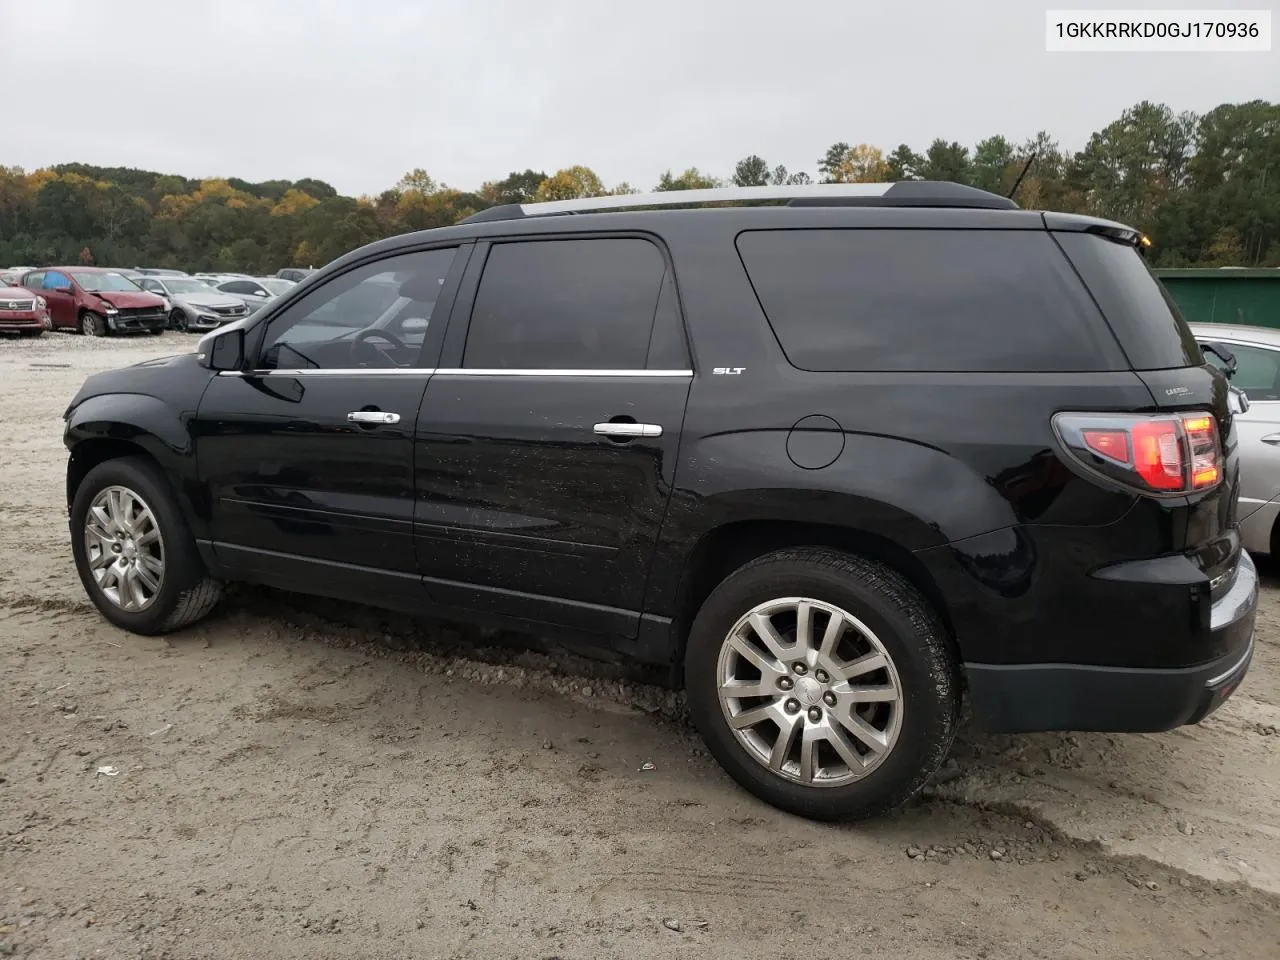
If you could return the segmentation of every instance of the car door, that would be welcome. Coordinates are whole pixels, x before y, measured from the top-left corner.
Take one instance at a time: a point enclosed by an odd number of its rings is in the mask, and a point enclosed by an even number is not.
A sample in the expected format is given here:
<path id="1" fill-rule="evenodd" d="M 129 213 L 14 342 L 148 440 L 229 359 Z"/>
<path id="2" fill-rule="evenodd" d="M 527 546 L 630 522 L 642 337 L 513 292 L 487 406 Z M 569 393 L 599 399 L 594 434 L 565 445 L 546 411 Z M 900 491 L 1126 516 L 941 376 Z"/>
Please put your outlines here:
<path id="1" fill-rule="evenodd" d="M 43 278 L 41 295 L 45 297 L 53 326 L 57 328 L 77 328 L 79 324 L 77 313 L 75 288 L 70 278 L 62 271 L 47 271 Z"/>
<path id="2" fill-rule="evenodd" d="M 1260 344 L 1250 344 L 1235 340 L 1201 337 L 1201 345 L 1211 342 L 1224 342 L 1235 356 L 1237 367 L 1231 378 L 1232 385 L 1242 390 L 1250 402 L 1249 409 L 1235 417 L 1242 461 L 1237 518 L 1242 522 L 1280 495 L 1280 349 Z M 1210 351 L 1205 352 L 1206 359 L 1220 367 L 1226 366 L 1222 360 Z"/>
<path id="3" fill-rule="evenodd" d="M 372 329 L 389 310 L 412 313 L 429 321 L 439 309 L 446 314 L 453 288 L 444 282 L 465 263 L 466 247 L 451 246 L 380 257 L 340 273 L 271 317 L 249 338 L 250 370 L 214 377 L 200 403 L 196 425 L 198 474 L 209 499 L 211 537 L 217 556 L 246 578 L 280 586 L 376 603 L 420 605 L 424 597 L 413 545 L 413 428 L 442 334 L 406 345 L 387 329 Z"/>
<path id="4" fill-rule="evenodd" d="M 418 560 L 432 599 L 444 605 L 479 609 L 505 617 L 629 637 L 637 634 L 647 572 L 671 490 L 684 413 L 692 376 L 672 273 L 665 250 L 651 238 L 635 236 L 572 237 L 480 243 L 472 257 L 451 322 L 440 367 L 428 385 L 416 432 Z"/>

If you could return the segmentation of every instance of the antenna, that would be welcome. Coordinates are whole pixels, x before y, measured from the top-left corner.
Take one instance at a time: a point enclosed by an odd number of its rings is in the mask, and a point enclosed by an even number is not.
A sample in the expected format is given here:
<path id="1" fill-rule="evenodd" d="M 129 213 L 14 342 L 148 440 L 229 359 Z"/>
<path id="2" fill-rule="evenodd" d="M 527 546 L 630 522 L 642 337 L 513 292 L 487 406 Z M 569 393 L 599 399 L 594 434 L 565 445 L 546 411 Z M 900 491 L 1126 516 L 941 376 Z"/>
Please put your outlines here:
<path id="1" fill-rule="evenodd" d="M 1012 187 L 1007 195 L 1007 199 L 1012 199 L 1018 188 L 1037 157 L 1039 153 L 1033 151 L 1027 161 Z"/>

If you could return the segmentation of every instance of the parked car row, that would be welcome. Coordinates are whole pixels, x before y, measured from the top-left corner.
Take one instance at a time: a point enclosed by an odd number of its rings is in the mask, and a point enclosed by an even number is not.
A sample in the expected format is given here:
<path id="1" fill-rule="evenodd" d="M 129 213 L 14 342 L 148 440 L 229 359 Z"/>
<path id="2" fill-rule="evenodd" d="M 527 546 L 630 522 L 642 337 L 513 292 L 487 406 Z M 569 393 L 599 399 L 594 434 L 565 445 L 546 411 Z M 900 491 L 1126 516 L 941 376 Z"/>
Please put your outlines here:
<path id="1" fill-rule="evenodd" d="M 0 332 L 39 336 L 46 330 L 73 330 L 98 337 L 118 333 L 162 333 L 166 328 L 186 332 L 206 331 L 248 316 L 291 289 L 297 281 L 276 277 L 254 277 L 243 274 L 203 274 L 195 276 L 165 268 L 126 268 L 75 266 L 55 266 L 43 268 L 13 267 L 0 272 Z"/>

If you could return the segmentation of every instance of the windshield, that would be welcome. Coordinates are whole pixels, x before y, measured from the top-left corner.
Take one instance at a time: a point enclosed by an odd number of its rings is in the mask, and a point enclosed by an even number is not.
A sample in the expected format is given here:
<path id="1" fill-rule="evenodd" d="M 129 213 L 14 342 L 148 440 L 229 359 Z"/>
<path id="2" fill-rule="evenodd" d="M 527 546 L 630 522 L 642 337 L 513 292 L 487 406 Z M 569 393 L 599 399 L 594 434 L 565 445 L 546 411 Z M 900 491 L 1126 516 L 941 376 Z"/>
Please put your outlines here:
<path id="1" fill-rule="evenodd" d="M 273 295 L 279 296 L 284 294 L 296 284 L 292 281 L 275 278 L 265 278 L 257 281 Z"/>
<path id="2" fill-rule="evenodd" d="M 180 278 L 164 278 L 164 285 L 171 294 L 197 294 L 214 292 L 212 287 L 203 280 Z"/>
<path id="3" fill-rule="evenodd" d="M 96 273 L 81 271 L 71 271 L 70 275 L 84 290 L 91 292 L 137 292 L 141 289 L 126 277 L 117 273 Z"/>

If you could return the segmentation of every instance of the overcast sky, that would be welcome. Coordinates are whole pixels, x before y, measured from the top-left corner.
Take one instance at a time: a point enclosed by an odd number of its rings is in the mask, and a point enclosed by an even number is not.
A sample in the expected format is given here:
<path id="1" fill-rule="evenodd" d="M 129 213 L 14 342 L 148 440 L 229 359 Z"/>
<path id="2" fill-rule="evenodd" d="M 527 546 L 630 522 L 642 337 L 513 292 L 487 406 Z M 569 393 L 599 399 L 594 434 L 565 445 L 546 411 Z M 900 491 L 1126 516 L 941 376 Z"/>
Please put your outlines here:
<path id="1" fill-rule="evenodd" d="M 518 169 L 590 165 L 608 185 L 624 180 L 647 190 L 664 169 L 694 166 L 723 177 L 749 152 L 814 175 L 817 159 L 833 141 L 868 142 L 888 151 L 903 141 L 920 151 L 938 136 L 968 144 L 998 132 L 1018 141 L 1044 127 L 1071 149 L 1144 97 L 1192 111 L 1257 98 L 1280 100 L 1280 49 L 1258 54 L 1049 54 L 1044 49 L 1044 5 L 1023 0 L 867 2 L 786 0 L 527 0 L 0 0 L 1 163 L 31 168 L 68 161 L 252 180 L 317 177 L 348 194 L 379 192 L 415 166 L 452 185 L 469 189 Z M 1182 6 L 1275 8 L 1275 0 L 1201 0 Z M 1168 8 L 1172 3 L 1060 3 L 1053 7 Z"/>

